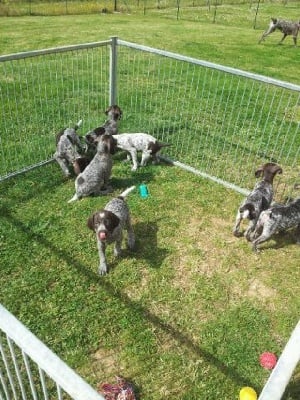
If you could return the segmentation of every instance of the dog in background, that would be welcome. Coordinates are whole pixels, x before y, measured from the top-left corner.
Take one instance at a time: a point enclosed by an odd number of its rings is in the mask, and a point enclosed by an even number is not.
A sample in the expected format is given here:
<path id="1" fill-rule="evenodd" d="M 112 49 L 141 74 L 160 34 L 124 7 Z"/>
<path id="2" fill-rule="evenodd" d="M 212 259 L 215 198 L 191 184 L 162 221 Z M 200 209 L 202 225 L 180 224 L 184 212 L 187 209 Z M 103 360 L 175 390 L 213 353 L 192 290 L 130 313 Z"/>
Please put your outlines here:
<path id="1" fill-rule="evenodd" d="M 108 185 L 111 174 L 113 162 L 112 161 L 112 156 L 115 152 L 116 146 L 116 141 L 112 135 L 104 134 L 98 138 L 97 152 L 92 160 L 84 170 L 83 172 L 78 175 L 75 181 L 75 195 L 68 201 L 69 203 L 90 195 L 103 195 L 109 193 L 110 189 Z"/>
<path id="2" fill-rule="evenodd" d="M 258 251 L 257 245 L 268 240 L 272 235 L 278 231 L 284 231 L 290 228 L 296 228 L 296 238 L 297 244 L 300 244 L 300 197 L 290 202 L 286 205 L 275 205 L 271 207 L 267 210 L 262 212 L 260 215 L 255 228 L 253 236 L 253 250 Z"/>
<path id="3" fill-rule="evenodd" d="M 277 29 L 283 33 L 283 37 L 279 43 L 280 45 L 289 34 L 293 37 L 294 44 L 296 47 L 297 43 L 297 37 L 299 32 L 300 26 L 300 21 L 296 22 L 287 21 L 274 18 L 271 18 L 271 21 L 268 29 L 264 32 L 259 41 L 260 44 L 266 37 L 272 33 Z"/>
<path id="4" fill-rule="evenodd" d="M 127 244 L 129 249 L 133 250 L 135 245 L 135 237 L 131 221 L 130 210 L 125 200 L 128 194 L 134 190 L 136 186 L 132 186 L 127 189 L 117 197 L 109 201 L 104 208 L 96 212 L 89 217 L 87 223 L 88 227 L 95 232 L 99 255 L 99 275 L 105 275 L 108 271 L 106 257 L 105 253 L 106 245 L 114 242 L 114 255 L 117 257 L 121 255 L 121 249 L 123 237 L 123 229 L 127 230 Z"/>
<path id="5" fill-rule="evenodd" d="M 249 241 L 254 230 L 258 219 L 261 212 L 269 208 L 273 199 L 274 192 L 273 189 L 273 180 L 276 174 L 282 174 L 282 168 L 275 163 L 266 163 L 256 170 L 255 175 L 256 178 L 263 176 L 262 180 L 256 183 L 255 187 L 241 204 L 237 213 L 233 234 L 237 237 L 242 236 L 240 229 L 240 225 L 243 219 L 248 219 L 249 223 L 244 235 Z"/>

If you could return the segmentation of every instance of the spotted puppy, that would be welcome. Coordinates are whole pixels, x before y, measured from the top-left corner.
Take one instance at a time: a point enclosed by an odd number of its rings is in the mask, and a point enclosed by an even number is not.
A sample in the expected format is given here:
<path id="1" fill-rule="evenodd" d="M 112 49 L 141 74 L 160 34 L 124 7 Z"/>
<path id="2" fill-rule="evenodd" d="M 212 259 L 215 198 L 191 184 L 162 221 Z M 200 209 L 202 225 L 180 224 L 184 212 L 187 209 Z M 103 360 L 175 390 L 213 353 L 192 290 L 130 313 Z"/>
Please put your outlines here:
<path id="1" fill-rule="evenodd" d="M 100 264 L 99 265 L 99 275 L 105 275 L 108 271 L 108 270 L 105 252 L 107 244 L 115 243 L 114 248 L 114 255 L 117 257 L 121 255 L 121 250 L 123 235 L 123 229 L 127 230 L 128 239 L 127 240 L 128 248 L 133 250 L 135 245 L 135 237 L 131 222 L 131 218 L 129 208 L 125 201 L 127 195 L 135 189 L 135 185 L 126 190 L 117 197 L 108 202 L 104 208 L 96 212 L 88 218 L 87 226 L 96 233 L 96 237 L 99 255 Z"/>
<path id="2" fill-rule="evenodd" d="M 283 33 L 283 37 L 279 43 L 280 45 L 289 34 L 293 37 L 294 44 L 296 47 L 297 43 L 297 37 L 299 32 L 300 26 L 300 21 L 296 22 L 287 21 L 274 18 L 271 18 L 271 21 L 268 29 L 264 32 L 259 41 L 260 44 L 268 35 L 272 33 L 277 29 Z"/>
<path id="3" fill-rule="evenodd" d="M 75 181 L 75 194 L 69 201 L 69 203 L 92 194 L 95 195 L 107 194 L 110 190 L 108 185 L 111 174 L 113 162 L 112 160 L 112 156 L 115 152 L 116 146 L 116 140 L 110 135 L 104 134 L 98 138 L 97 152 L 92 160 L 82 173 L 78 175 Z"/>
<path id="4" fill-rule="evenodd" d="M 89 156 L 95 155 L 99 136 L 106 134 L 110 134 L 112 135 L 118 133 L 118 122 L 122 116 L 122 112 L 121 108 L 117 105 L 113 105 L 108 107 L 105 113 L 108 117 L 105 123 L 101 126 L 95 128 L 90 131 L 85 135 L 84 139 L 87 146 L 87 152 Z"/>
<path id="5" fill-rule="evenodd" d="M 85 137 L 87 144 L 92 145 L 93 145 L 95 139 L 99 136 L 105 134 L 109 134 L 113 135 L 118 133 L 118 122 L 121 118 L 122 116 L 122 112 L 121 108 L 117 105 L 113 105 L 109 107 L 108 107 L 105 113 L 108 117 L 108 118 L 104 124 L 98 127 L 93 129 L 86 134 Z"/>
<path id="6" fill-rule="evenodd" d="M 60 131 L 56 136 L 56 151 L 54 157 L 57 162 L 60 166 L 62 170 L 65 177 L 71 177 L 71 169 L 74 168 L 75 175 L 83 170 L 86 165 L 83 164 L 83 161 L 77 161 L 82 160 L 83 156 L 79 153 L 83 147 L 80 138 L 77 133 L 77 131 L 82 123 L 82 119 L 72 128 L 65 128 Z"/>
<path id="7" fill-rule="evenodd" d="M 136 171 L 138 167 L 138 152 L 142 152 L 142 156 L 140 166 L 145 166 L 148 162 L 151 157 L 155 163 L 159 162 L 158 154 L 160 150 L 164 147 L 169 146 L 169 144 L 161 143 L 154 137 L 148 134 L 144 133 L 124 133 L 122 134 L 114 135 L 114 137 L 117 141 L 117 148 L 124 151 L 128 153 L 127 159 L 132 161 L 132 171 Z"/>
<path id="8" fill-rule="evenodd" d="M 117 105 L 113 105 L 109 107 L 108 108 L 105 112 L 108 118 L 104 125 L 103 126 L 105 130 L 105 133 L 113 135 L 118 133 L 118 122 L 122 117 L 122 112 L 121 108 Z"/>
<path id="9" fill-rule="evenodd" d="M 233 234 L 238 237 L 243 235 L 240 231 L 240 225 L 243 219 L 249 219 L 249 224 L 245 232 L 244 236 L 249 240 L 255 228 L 259 216 L 262 211 L 268 209 L 272 202 L 274 193 L 273 188 L 273 180 L 276 174 L 282 174 L 282 168 L 278 165 L 274 163 L 266 163 L 256 170 L 255 177 L 257 178 L 263 175 L 263 179 L 256 183 L 255 187 L 241 204 L 237 213 Z"/>
<path id="10" fill-rule="evenodd" d="M 262 212 L 259 218 L 253 235 L 254 239 L 252 243 L 253 243 L 253 250 L 258 251 L 257 245 L 268 240 L 272 235 L 278 231 L 284 231 L 290 228 L 296 228 L 297 243 L 300 244 L 300 197 L 295 200 L 291 202 L 286 205 L 276 205 L 271 207 L 267 210 Z"/>

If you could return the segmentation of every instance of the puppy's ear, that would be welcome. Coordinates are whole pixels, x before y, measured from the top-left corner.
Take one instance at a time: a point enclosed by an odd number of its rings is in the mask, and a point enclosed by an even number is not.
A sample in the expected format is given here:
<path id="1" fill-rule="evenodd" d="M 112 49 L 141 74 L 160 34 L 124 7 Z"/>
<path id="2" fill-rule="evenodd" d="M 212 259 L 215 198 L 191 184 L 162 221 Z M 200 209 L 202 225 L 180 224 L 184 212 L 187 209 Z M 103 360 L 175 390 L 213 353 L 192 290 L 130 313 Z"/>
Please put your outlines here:
<path id="1" fill-rule="evenodd" d="M 63 128 L 63 129 L 59 131 L 56 135 L 56 146 L 60 140 L 61 136 L 64 134 L 65 128 Z"/>
<path id="2" fill-rule="evenodd" d="M 98 136 L 104 135 L 105 133 L 105 128 L 101 126 L 102 127 L 98 127 L 94 129 L 95 134 Z"/>
<path id="3" fill-rule="evenodd" d="M 94 214 L 90 216 L 87 221 L 87 226 L 89 229 L 94 230 L 95 226 L 94 220 L 95 214 Z"/>
<path id="4" fill-rule="evenodd" d="M 282 168 L 280 167 L 278 167 L 275 172 L 275 173 L 280 174 L 284 173 L 283 172 Z"/>
<path id="5" fill-rule="evenodd" d="M 263 172 L 263 168 L 262 167 L 258 168 L 255 172 L 255 177 L 257 178 L 261 176 L 262 176 Z"/>

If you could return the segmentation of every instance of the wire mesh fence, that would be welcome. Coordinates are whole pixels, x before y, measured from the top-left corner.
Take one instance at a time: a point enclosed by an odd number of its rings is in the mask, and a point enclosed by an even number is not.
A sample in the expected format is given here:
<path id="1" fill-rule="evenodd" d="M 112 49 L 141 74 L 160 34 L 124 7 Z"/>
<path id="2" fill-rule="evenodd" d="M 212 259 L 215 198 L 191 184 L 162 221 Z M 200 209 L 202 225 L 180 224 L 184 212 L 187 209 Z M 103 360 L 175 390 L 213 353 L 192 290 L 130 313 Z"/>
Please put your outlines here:
<path id="1" fill-rule="evenodd" d="M 115 12 L 128 13 L 140 15 L 154 15 L 158 17 L 162 16 L 174 19 L 188 20 L 197 22 L 220 23 L 230 26 L 234 13 L 239 15 L 241 25 L 253 28 L 265 28 L 265 23 L 270 17 L 267 7 L 271 4 L 276 4 L 277 15 L 293 15 L 297 18 L 295 11 L 298 7 L 297 0 L 214 0 L 106 0 L 23 0 L 2 0 L 0 3 L 0 16 L 12 16 L 29 15 L 33 16 L 95 14 L 106 14 Z"/>
<path id="2" fill-rule="evenodd" d="M 96 124 L 99 120 L 99 110 L 106 106 L 109 93 L 109 49 L 105 43 L 98 43 L 94 45 L 72 46 L 67 48 L 25 53 L 20 55 L 3 57 L 0 63 L 1 79 L 1 90 L 0 94 L 2 114 L 0 143 L 1 159 L 0 175 L 4 176 L 17 171 L 52 158 L 53 154 L 56 132 L 66 126 L 73 126 L 80 118 L 84 118 L 85 123 Z"/>
<path id="3" fill-rule="evenodd" d="M 278 199 L 297 194 L 299 179 L 299 156 L 300 86 L 295 85 L 242 71 L 119 40 L 116 49 L 116 77 L 111 79 L 110 60 L 111 41 L 16 55 L 0 57 L 2 117 L 1 122 L 1 156 L 0 175 L 2 179 L 28 167 L 51 159 L 55 150 L 55 135 L 61 128 L 74 125 L 79 119 L 83 119 L 82 134 L 104 122 L 104 112 L 110 100 L 111 82 L 115 83 L 114 98 L 124 111 L 119 132 L 149 132 L 162 141 L 170 144 L 164 155 L 212 177 L 243 189 L 253 187 L 254 170 L 264 162 L 271 161 L 279 163 L 285 172 L 278 181 L 277 194 Z"/>
<path id="4" fill-rule="evenodd" d="M 54 399 L 63 400 L 100 400 L 104 398 L 99 394 L 40 341 L 23 325 L 2 306 L 0 304 L 0 400 L 24 400 L 28 399 L 39 400 L 43 399 L 46 400 Z"/>
<path id="5" fill-rule="evenodd" d="M 281 198 L 288 191 L 290 195 L 299 179 L 299 155 L 300 87 L 293 85 L 202 61 L 163 52 L 146 52 L 144 47 L 131 46 L 129 52 L 127 43 L 119 49 L 118 75 L 120 104 L 130 104 L 130 113 L 134 113 L 135 129 L 151 132 L 163 141 L 173 144 L 167 151 L 170 157 L 217 178 L 241 187 L 250 188 L 253 184 L 253 173 L 256 167 L 267 161 L 272 161 L 281 164 L 285 172 L 277 191 Z M 126 73 L 126 67 L 130 62 L 131 74 Z M 122 127 L 131 130 L 132 126 Z"/>

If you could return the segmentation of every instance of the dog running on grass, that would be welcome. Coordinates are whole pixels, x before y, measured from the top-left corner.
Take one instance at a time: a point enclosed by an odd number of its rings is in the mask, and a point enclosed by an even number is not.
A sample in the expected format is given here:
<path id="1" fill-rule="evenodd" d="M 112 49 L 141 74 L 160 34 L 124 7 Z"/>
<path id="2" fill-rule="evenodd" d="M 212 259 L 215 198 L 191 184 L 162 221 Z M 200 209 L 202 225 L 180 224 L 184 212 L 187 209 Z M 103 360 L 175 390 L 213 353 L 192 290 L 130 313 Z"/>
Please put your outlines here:
<path id="1" fill-rule="evenodd" d="M 297 43 L 297 37 L 299 32 L 300 26 L 300 21 L 296 22 L 286 21 L 288 20 L 283 20 L 275 18 L 271 18 L 271 21 L 268 29 L 264 32 L 259 41 L 260 44 L 265 38 L 276 30 L 282 31 L 283 35 L 283 36 L 279 43 L 280 44 L 283 42 L 286 37 L 286 36 L 291 35 L 293 38 L 294 44 L 296 47 Z"/>

